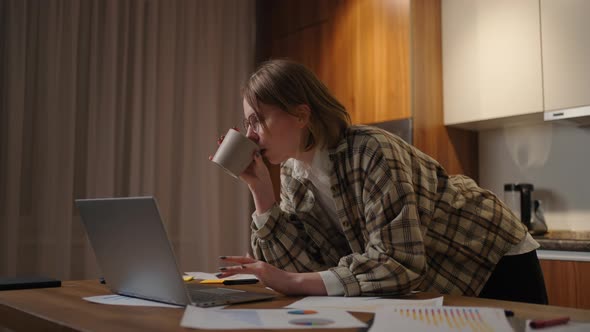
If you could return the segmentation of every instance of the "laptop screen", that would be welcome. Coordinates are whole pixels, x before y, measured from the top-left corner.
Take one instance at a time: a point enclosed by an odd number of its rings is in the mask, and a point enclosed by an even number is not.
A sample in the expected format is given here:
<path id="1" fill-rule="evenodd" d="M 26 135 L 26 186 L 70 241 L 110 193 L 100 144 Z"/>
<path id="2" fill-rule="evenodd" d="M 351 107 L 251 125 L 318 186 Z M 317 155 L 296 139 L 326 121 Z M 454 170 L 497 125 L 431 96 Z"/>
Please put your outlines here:
<path id="1" fill-rule="evenodd" d="M 169 303 L 185 305 L 189 303 L 186 287 L 183 281 L 172 249 L 162 222 L 156 201 L 153 197 L 130 197 L 123 198 L 79 199 L 75 201 L 79 210 L 91 244 L 93 248 L 99 265 L 110 289 L 115 293 L 154 300 Z"/>

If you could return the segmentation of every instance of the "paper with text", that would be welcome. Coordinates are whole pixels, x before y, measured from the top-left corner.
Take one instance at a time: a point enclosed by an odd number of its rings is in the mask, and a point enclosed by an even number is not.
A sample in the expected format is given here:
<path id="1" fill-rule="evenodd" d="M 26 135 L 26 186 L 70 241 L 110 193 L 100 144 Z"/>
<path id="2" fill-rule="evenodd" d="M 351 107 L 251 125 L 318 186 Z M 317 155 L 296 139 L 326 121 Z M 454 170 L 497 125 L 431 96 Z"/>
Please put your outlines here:
<path id="1" fill-rule="evenodd" d="M 476 307 L 444 307 L 404 306 L 393 308 L 385 308 L 377 310 L 372 327 L 368 330 L 371 332 L 410 331 L 433 332 L 514 332 L 506 317 L 503 309 Z"/>
<path id="2" fill-rule="evenodd" d="M 341 310 L 308 310 L 286 309 L 242 309 L 208 310 L 189 305 L 185 310 L 180 326 L 188 328 L 209 329 L 253 329 L 257 330 L 268 329 L 290 329 L 345 328 L 357 328 L 366 327 L 367 325 L 345 311 Z"/>
<path id="3" fill-rule="evenodd" d="M 287 306 L 290 308 L 315 309 L 338 309 L 355 312 L 365 312 L 374 313 L 379 309 L 393 306 L 408 305 L 435 306 L 443 306 L 443 297 L 439 297 L 431 299 L 421 300 L 399 299 L 390 299 L 374 297 L 352 297 L 330 296 L 308 296 Z"/>

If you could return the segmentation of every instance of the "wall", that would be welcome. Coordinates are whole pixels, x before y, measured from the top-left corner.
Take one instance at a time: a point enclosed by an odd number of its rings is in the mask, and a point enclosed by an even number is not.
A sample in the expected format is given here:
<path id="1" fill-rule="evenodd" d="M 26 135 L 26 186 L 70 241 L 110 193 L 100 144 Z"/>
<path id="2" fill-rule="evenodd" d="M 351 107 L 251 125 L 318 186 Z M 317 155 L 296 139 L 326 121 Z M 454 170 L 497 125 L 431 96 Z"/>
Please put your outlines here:
<path id="1" fill-rule="evenodd" d="M 572 230 L 590 230 L 590 149 L 590 127 L 578 127 L 556 123 L 543 123 L 534 125 L 499 129 L 480 132 L 479 143 L 479 173 L 481 186 L 501 195 L 502 197 L 504 183 L 517 182 L 526 182 L 534 184 L 535 188 L 533 199 L 541 199 L 549 229 Z"/>

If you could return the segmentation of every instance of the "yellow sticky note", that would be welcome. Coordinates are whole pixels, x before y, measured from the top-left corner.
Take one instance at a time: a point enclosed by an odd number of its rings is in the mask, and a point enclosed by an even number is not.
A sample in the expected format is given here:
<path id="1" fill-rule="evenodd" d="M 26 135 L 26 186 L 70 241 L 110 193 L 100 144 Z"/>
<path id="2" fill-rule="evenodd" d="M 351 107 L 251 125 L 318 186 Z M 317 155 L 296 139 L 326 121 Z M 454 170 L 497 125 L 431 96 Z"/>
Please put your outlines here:
<path id="1" fill-rule="evenodd" d="M 185 275 L 184 277 L 183 275 L 183 280 L 186 282 L 193 280 L 194 278 L 193 276 Z"/>
<path id="2" fill-rule="evenodd" d="M 222 279 L 208 279 L 200 281 L 201 284 L 223 284 L 224 280 Z"/>

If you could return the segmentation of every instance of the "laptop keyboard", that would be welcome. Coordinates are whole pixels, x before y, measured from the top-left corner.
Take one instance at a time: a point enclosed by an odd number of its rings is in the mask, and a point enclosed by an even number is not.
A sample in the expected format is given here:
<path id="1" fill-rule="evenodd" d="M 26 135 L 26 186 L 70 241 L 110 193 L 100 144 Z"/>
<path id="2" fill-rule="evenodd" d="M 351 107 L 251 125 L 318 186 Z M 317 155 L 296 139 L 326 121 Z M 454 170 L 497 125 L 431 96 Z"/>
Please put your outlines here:
<path id="1" fill-rule="evenodd" d="M 240 303 L 263 300 L 267 300 L 276 297 L 272 294 L 254 292 L 235 289 L 216 287 L 211 287 L 198 284 L 189 284 L 187 287 L 192 304 L 201 307 L 209 307 L 236 303 Z"/>
<path id="2" fill-rule="evenodd" d="M 193 301 L 197 303 L 202 302 L 216 301 L 219 300 L 224 302 L 229 301 L 243 299 L 244 297 L 243 295 L 244 291 L 227 289 L 221 288 L 209 288 L 205 289 L 201 288 L 195 289 L 188 288 L 189 295 Z"/>

